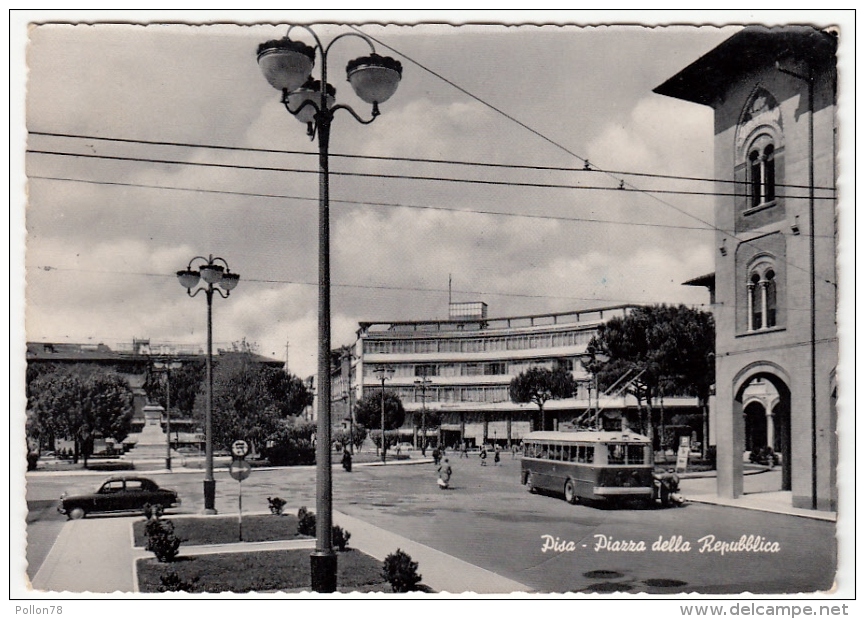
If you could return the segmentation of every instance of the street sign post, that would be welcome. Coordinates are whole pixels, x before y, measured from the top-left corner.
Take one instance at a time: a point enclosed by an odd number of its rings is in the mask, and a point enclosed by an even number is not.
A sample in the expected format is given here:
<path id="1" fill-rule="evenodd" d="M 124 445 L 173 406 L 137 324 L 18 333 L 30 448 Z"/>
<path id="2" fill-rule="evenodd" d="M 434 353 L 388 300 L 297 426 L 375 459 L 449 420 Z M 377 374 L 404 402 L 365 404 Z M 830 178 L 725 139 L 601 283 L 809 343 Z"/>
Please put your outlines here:
<path id="1" fill-rule="evenodd" d="M 244 460 L 240 459 L 232 462 L 229 468 L 229 472 L 232 478 L 236 479 L 238 482 L 239 495 L 238 493 L 239 523 L 239 541 L 243 541 L 242 536 L 242 481 L 249 477 L 252 467 Z"/>
<path id="2" fill-rule="evenodd" d="M 249 447 L 246 441 L 240 440 L 235 440 L 232 445 L 232 453 L 235 457 L 240 458 L 244 458 L 249 452 Z"/>

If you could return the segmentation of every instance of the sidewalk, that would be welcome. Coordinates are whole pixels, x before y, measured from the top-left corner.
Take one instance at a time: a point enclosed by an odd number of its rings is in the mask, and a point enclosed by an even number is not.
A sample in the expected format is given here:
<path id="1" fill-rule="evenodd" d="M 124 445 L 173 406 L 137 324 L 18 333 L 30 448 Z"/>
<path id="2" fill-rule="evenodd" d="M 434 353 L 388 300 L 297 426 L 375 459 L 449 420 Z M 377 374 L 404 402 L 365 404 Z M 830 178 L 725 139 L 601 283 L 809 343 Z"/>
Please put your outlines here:
<path id="1" fill-rule="evenodd" d="M 781 472 L 779 468 L 771 469 L 761 469 L 745 470 L 744 481 L 744 494 L 736 499 L 717 496 L 717 479 L 714 470 L 709 474 L 685 474 L 680 477 L 680 490 L 687 501 L 789 515 L 833 522 L 837 521 L 837 513 L 797 508 L 792 506 L 792 492 L 775 490 L 781 487 Z"/>
<path id="2" fill-rule="evenodd" d="M 48 593 L 92 593 L 97 594 L 138 593 L 136 566 L 137 560 L 154 556 L 142 548 L 133 546 L 132 525 L 140 517 L 116 517 L 108 518 L 72 520 L 67 522 L 32 582 L 33 590 Z M 380 561 L 399 548 L 406 552 L 419 564 L 424 584 L 436 592 L 494 594 L 531 591 L 527 586 L 342 513 L 334 511 L 333 522 L 352 532 L 350 546 Z M 266 542 L 181 547 L 181 555 L 188 556 L 199 554 L 294 549 L 314 549 L 315 539 Z"/>

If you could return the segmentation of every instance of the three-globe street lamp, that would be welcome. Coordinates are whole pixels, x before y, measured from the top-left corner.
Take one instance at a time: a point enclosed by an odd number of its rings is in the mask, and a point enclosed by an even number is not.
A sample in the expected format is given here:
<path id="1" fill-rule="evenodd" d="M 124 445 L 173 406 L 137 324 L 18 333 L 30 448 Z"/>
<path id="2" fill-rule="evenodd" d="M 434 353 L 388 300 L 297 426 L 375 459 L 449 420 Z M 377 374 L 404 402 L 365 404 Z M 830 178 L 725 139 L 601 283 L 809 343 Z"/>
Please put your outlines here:
<path id="1" fill-rule="evenodd" d="M 203 485 L 205 503 L 204 514 L 216 514 L 215 503 L 215 488 L 216 484 L 213 473 L 212 422 L 213 392 L 212 361 L 212 300 L 215 291 L 223 298 L 227 298 L 239 282 L 239 274 L 231 273 L 227 263 L 223 258 L 210 255 L 208 258 L 197 256 L 191 259 L 186 269 L 177 272 L 179 283 L 187 289 L 187 293 L 191 298 L 204 290 L 207 302 L 207 319 L 206 396 L 205 429 L 205 477 Z M 201 279 L 207 285 L 192 291 Z M 192 268 L 194 262 L 199 262 L 198 271 Z"/>
<path id="2" fill-rule="evenodd" d="M 385 402 L 385 381 L 391 379 L 395 371 L 393 367 L 379 366 L 373 371 L 381 381 L 381 457 L 382 463 L 386 463 L 386 456 L 387 444 L 385 432 L 386 421 Z"/>
<path id="3" fill-rule="evenodd" d="M 154 361 L 153 366 L 158 373 L 164 374 L 165 378 L 166 405 L 165 409 L 166 413 L 166 457 L 165 466 L 167 470 L 171 470 L 171 445 L 170 434 L 171 430 L 170 417 L 170 380 L 171 370 L 181 368 L 182 364 L 176 361 Z"/>
<path id="4" fill-rule="evenodd" d="M 329 192 L 329 168 L 328 153 L 331 124 L 336 110 L 346 110 L 361 124 L 369 124 L 380 114 L 378 106 L 392 96 L 398 87 L 402 72 L 401 64 L 394 59 L 377 55 L 371 40 L 357 33 L 345 33 L 337 36 L 325 47 L 313 30 L 300 24 L 315 40 L 314 48 L 288 37 L 294 25 L 289 27 L 284 38 L 265 42 L 258 47 L 258 63 L 267 81 L 283 94 L 281 101 L 288 112 L 307 125 L 307 132 L 311 139 L 318 137 L 319 155 L 319 212 L 318 379 L 319 387 L 316 456 L 316 548 L 311 557 L 311 587 L 320 594 L 336 591 L 337 558 L 332 546 L 332 490 L 331 467 L 330 319 Z M 372 105 L 371 118 L 366 121 L 347 105 L 335 103 L 336 90 L 327 82 L 328 54 L 335 41 L 352 35 L 364 41 L 371 48 L 371 55 L 350 61 L 346 68 L 347 78 L 359 99 Z M 320 80 L 311 77 L 317 51 L 321 58 Z"/>
<path id="5" fill-rule="evenodd" d="M 425 415 L 426 411 L 425 400 L 425 395 L 426 387 L 431 384 L 432 381 L 425 375 L 423 377 L 414 381 L 414 384 L 419 387 L 421 391 L 422 407 L 421 414 L 422 412 L 422 429 L 421 450 L 422 456 L 425 456 L 426 444 L 427 438 L 426 434 Z"/>

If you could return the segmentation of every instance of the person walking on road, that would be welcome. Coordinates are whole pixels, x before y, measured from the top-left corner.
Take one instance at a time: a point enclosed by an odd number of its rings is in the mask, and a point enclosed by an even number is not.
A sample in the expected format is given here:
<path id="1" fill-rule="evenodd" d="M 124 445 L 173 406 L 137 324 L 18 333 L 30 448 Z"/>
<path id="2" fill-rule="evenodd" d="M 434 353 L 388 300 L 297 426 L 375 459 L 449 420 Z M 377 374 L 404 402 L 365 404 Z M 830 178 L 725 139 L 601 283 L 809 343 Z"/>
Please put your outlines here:
<path id="1" fill-rule="evenodd" d="M 482 446 L 480 454 L 481 464 L 481 466 L 486 466 L 486 462 L 487 454 L 486 447 Z"/>
<path id="2" fill-rule="evenodd" d="M 464 458 L 468 458 L 467 451 L 467 445 L 465 441 L 463 441 L 460 448 L 461 449 L 460 454 L 460 459 Z"/>
<path id="3" fill-rule="evenodd" d="M 499 446 L 496 446 L 494 454 L 494 463 L 495 467 L 500 465 L 500 451 L 498 447 Z"/>
<path id="4" fill-rule="evenodd" d="M 441 489 L 445 489 L 449 488 L 449 482 L 452 472 L 448 459 L 444 458 L 442 462 L 437 469 L 438 475 L 437 483 Z"/>

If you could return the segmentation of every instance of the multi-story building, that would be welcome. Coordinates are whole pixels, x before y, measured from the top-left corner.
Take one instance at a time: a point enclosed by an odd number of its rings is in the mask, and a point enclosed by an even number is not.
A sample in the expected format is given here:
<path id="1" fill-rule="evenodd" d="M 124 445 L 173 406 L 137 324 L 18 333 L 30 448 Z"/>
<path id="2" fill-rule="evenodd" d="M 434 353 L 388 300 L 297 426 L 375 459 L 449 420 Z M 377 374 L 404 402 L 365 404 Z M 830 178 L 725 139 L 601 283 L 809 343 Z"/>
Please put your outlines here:
<path id="1" fill-rule="evenodd" d="M 633 307 L 628 305 L 568 312 L 498 318 L 488 318 L 486 303 L 451 303 L 449 321 L 365 322 L 360 324 L 355 344 L 334 354 L 332 382 L 334 422 L 348 417 L 348 393 L 353 401 L 383 388 L 375 369 L 385 368 L 393 371 L 385 387 L 399 396 L 408 414 L 400 433 L 417 444 L 424 410 L 436 412 L 441 418 L 441 428 L 428 432 L 430 441 L 440 440 L 446 445 L 493 443 L 509 445 L 529 432 L 539 409 L 535 404 L 515 404 L 510 399 L 509 386 L 512 379 L 530 367 L 560 365 L 571 371 L 579 386 L 573 398 L 547 401 L 543 409 L 555 428 L 570 423 L 590 409 L 601 409 L 610 423 L 619 424 L 624 411 L 637 409 L 637 402 L 629 396 L 598 396 L 580 361 L 587 355 L 587 346 L 601 324 L 614 317 L 626 315 Z M 666 403 L 671 415 L 677 411 L 697 414 L 696 401 L 690 398 L 670 398 Z"/>
<path id="2" fill-rule="evenodd" d="M 715 438 L 717 443 L 719 495 L 735 499 L 743 493 L 743 451 L 763 440 L 780 454 L 782 462 L 781 490 L 790 492 L 793 507 L 836 510 L 837 429 L 835 369 L 838 361 L 836 240 L 837 226 L 835 185 L 838 130 L 836 122 L 836 36 L 829 31 L 798 27 L 746 27 L 655 89 L 657 93 L 708 106 L 714 110 L 715 199 L 715 263 L 716 375 Z"/>

